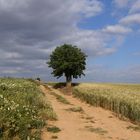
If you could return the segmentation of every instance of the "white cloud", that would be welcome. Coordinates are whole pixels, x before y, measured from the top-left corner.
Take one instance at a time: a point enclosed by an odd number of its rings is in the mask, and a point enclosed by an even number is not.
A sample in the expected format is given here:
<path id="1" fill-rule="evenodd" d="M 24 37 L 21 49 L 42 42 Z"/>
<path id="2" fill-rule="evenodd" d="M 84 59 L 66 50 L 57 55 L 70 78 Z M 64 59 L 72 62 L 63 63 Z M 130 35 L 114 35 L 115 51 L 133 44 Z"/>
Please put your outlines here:
<path id="1" fill-rule="evenodd" d="M 132 4 L 132 8 L 131 6 L 129 13 L 133 13 L 140 12 L 140 0 L 136 0 L 138 1 L 134 2 L 134 4 Z"/>
<path id="2" fill-rule="evenodd" d="M 89 1 L 86 1 L 82 4 L 85 4 L 82 6 L 84 7 L 80 9 L 83 9 L 83 12 L 87 18 L 88 17 L 94 16 L 101 12 L 102 12 L 103 6 L 101 2 L 93 0 Z"/>
<path id="3" fill-rule="evenodd" d="M 128 3 L 132 0 L 114 0 L 115 5 L 120 8 L 122 8 L 127 7 Z"/>
<path id="4" fill-rule="evenodd" d="M 88 66 L 90 67 L 86 70 L 86 75 L 90 78 L 88 79 L 89 80 L 85 79 L 86 82 L 92 81 L 101 82 L 116 82 L 120 83 L 124 82 L 129 83 L 127 82 L 132 83 L 140 83 L 140 73 L 139 68 L 140 70 L 140 65 L 134 65 L 126 66 L 125 68 L 115 69 L 115 70 L 110 67 L 107 65 L 98 66 L 94 64 L 92 66 Z"/>
<path id="5" fill-rule="evenodd" d="M 140 24 L 140 14 L 138 13 L 139 14 L 135 14 L 129 15 L 123 18 L 119 21 L 121 24 L 127 24 L 125 25 L 134 24 Z"/>
<path id="6" fill-rule="evenodd" d="M 81 30 L 77 30 L 77 32 L 73 32 L 73 34 L 71 34 L 68 36 L 62 38 L 62 42 L 61 44 L 65 43 L 66 42 L 71 44 L 75 44 L 76 45 L 86 52 L 87 55 L 95 57 L 100 56 L 108 55 L 113 53 L 116 52 L 116 48 L 114 46 L 109 48 L 107 47 L 108 41 L 109 43 L 111 39 L 110 35 L 106 35 L 108 34 L 101 32 L 103 31 Z"/>
<path id="7" fill-rule="evenodd" d="M 140 0 L 114 0 L 113 2 L 117 8 L 123 8 L 121 9 L 126 8 L 127 8 L 129 12 L 129 13 L 133 13 L 140 12 Z"/>
<path id="8" fill-rule="evenodd" d="M 116 5 L 118 7 L 124 9 L 122 8 L 127 8 L 128 12 L 128 14 L 123 17 L 122 18 L 119 22 L 119 23 L 127 25 L 132 24 L 139 24 L 140 22 L 140 12 L 139 14 L 140 10 L 140 0 L 114 0 L 114 2 Z M 122 10 L 121 12 L 123 12 Z M 122 14 L 123 16 L 123 13 Z"/>
<path id="9" fill-rule="evenodd" d="M 103 32 L 105 32 L 113 34 L 126 34 L 131 32 L 133 30 L 131 29 L 130 28 L 119 25 L 110 25 L 103 29 Z"/>

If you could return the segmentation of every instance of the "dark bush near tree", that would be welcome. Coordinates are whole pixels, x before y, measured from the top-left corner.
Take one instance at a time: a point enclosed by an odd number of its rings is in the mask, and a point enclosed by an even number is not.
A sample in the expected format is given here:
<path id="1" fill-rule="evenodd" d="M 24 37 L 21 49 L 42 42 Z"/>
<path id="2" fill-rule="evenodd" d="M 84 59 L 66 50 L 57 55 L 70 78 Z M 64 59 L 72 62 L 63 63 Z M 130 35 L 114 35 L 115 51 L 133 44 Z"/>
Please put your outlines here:
<path id="1" fill-rule="evenodd" d="M 37 76 L 36 80 L 40 81 L 42 80 L 38 77 Z"/>

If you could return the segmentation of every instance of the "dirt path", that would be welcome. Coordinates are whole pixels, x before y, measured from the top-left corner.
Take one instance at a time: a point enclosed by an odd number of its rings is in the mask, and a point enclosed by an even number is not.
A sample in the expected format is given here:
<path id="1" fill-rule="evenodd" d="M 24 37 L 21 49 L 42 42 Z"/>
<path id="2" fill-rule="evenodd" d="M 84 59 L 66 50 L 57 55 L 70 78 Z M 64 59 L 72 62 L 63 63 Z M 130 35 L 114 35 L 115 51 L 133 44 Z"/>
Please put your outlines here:
<path id="1" fill-rule="evenodd" d="M 65 95 L 60 92 L 60 91 L 51 88 L 51 90 L 57 94 L 62 96 L 66 99 L 72 104 L 70 105 L 66 105 L 62 103 L 58 102 L 54 96 L 49 93 L 51 93 L 48 88 L 47 90 L 45 87 L 41 86 L 42 91 L 45 93 L 49 101 L 51 101 L 52 107 L 53 105 L 54 110 L 58 116 L 58 121 L 54 122 L 50 122 L 50 124 L 52 124 L 60 128 L 61 130 L 58 134 L 54 134 L 54 135 L 58 136 L 57 140 L 140 140 L 140 131 L 135 131 L 132 129 L 127 129 L 129 128 L 136 127 L 136 126 L 129 122 L 124 121 L 120 120 L 116 117 L 109 111 L 103 109 L 99 107 L 94 107 L 87 104 L 71 96 Z M 44 130 L 42 136 L 42 140 L 51 140 L 53 134 L 49 134 L 49 133 Z M 82 112 L 78 112 L 70 111 L 70 109 L 75 108 L 76 108 L 81 106 L 84 111 Z"/>

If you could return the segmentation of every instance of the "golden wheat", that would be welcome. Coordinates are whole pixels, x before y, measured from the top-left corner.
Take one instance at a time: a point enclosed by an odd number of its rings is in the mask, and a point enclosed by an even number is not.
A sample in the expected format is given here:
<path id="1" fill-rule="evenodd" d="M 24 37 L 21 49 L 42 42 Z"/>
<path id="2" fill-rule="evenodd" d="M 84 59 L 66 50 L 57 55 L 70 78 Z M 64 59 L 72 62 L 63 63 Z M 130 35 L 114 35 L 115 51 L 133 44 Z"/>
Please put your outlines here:
<path id="1" fill-rule="evenodd" d="M 102 108 L 108 109 L 114 112 L 120 117 L 126 117 L 135 122 L 140 123 L 140 85 L 132 84 L 100 84 L 94 83 L 96 84 L 88 83 L 82 83 L 75 87 L 74 88 L 74 92 L 73 92 L 75 96 L 81 98 L 79 99 L 83 100 L 92 105 L 97 106 L 104 107 Z"/>

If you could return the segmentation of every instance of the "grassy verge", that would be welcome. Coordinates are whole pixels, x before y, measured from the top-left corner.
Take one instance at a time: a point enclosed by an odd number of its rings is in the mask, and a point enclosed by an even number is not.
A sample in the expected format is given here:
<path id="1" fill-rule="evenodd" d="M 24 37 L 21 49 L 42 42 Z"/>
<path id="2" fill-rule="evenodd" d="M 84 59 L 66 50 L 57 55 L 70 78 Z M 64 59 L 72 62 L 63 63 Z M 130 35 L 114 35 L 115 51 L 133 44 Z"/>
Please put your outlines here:
<path id="1" fill-rule="evenodd" d="M 128 118 L 134 122 L 140 124 L 140 85 L 136 85 L 116 84 L 88 84 L 84 83 L 86 84 L 81 84 L 75 87 L 74 88 L 73 94 L 77 97 L 84 101 L 94 106 L 99 106 L 112 111 L 115 112 L 118 117 L 124 117 Z"/>
<path id="2" fill-rule="evenodd" d="M 40 140 L 40 136 L 41 128 L 45 126 L 46 119 L 56 119 L 56 115 L 54 113 L 52 108 L 48 102 L 47 104 L 45 100 L 44 102 L 44 98 L 42 93 L 38 88 L 37 84 L 31 81 L 23 79 L 5 78 L 0 78 L 0 139 L 5 140 Z"/>
<path id="3" fill-rule="evenodd" d="M 64 104 L 70 104 L 70 102 L 63 97 L 64 96 L 59 95 L 54 92 L 51 92 L 51 94 L 55 96 L 58 101 Z"/>

